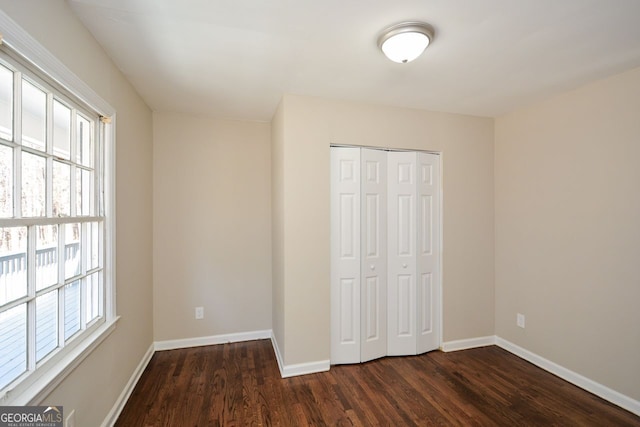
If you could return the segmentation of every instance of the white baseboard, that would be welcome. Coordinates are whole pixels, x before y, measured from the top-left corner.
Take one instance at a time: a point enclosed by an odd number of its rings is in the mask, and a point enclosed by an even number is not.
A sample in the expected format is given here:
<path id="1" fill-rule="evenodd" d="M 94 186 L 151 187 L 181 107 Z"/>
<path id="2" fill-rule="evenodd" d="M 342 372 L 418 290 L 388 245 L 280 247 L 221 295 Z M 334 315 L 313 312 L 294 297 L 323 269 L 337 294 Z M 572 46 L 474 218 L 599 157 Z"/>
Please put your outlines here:
<path id="1" fill-rule="evenodd" d="M 575 385 L 633 413 L 640 416 L 640 402 L 632 398 L 585 377 L 538 355 L 506 340 L 496 336 L 495 341 L 496 345 L 527 361 Z"/>
<path id="2" fill-rule="evenodd" d="M 191 338 L 174 340 L 156 341 L 154 344 L 156 351 L 160 351 L 184 348 L 203 346 L 238 342 L 265 339 L 269 339 L 271 336 L 271 330 L 265 330 L 261 331 L 256 331 L 227 334 Z"/>
<path id="3" fill-rule="evenodd" d="M 290 377 L 310 374 L 329 371 L 330 367 L 330 360 L 323 360 L 319 361 L 290 365 L 286 365 L 281 368 L 281 374 L 282 378 L 286 378 Z"/>
<path id="4" fill-rule="evenodd" d="M 280 372 L 282 378 L 297 376 L 328 371 L 330 368 L 330 361 L 328 360 L 289 365 L 284 365 L 283 359 L 275 337 L 272 333 L 271 339 Z"/>
<path id="5" fill-rule="evenodd" d="M 140 378 L 155 352 L 153 342 L 146 352 L 127 383 L 125 387 L 119 396 L 114 405 L 100 426 L 104 427 L 110 427 L 114 425 Z"/>
<path id="6" fill-rule="evenodd" d="M 486 337 L 481 337 L 443 342 L 441 346 L 441 350 L 445 352 L 449 352 L 462 350 L 474 348 L 487 346 L 496 344 L 496 336 L 484 336 Z"/>
<path id="7" fill-rule="evenodd" d="M 284 379 L 283 372 L 283 365 L 284 367 L 283 360 L 279 347 L 275 336 L 272 331 L 271 337 L 271 341 L 274 351 L 278 365 L 281 375 Z"/>

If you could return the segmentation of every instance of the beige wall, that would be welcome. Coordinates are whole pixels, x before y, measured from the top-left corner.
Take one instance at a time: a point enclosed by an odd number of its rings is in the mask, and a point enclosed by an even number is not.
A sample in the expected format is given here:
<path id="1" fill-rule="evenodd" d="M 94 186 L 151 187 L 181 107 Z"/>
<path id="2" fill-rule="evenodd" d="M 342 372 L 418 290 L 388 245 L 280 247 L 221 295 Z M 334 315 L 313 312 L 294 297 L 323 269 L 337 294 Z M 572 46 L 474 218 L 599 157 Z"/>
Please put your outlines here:
<path id="1" fill-rule="evenodd" d="M 278 146 L 277 160 L 283 162 L 283 181 L 274 191 L 282 193 L 283 209 L 276 214 L 284 219 L 273 218 L 282 226 L 283 251 L 274 255 L 274 265 L 282 265 L 281 285 L 284 291 L 284 326 L 274 325 L 276 337 L 283 335 L 284 363 L 288 365 L 330 359 L 330 350 L 329 171 L 329 145 L 333 143 L 441 151 L 443 155 L 444 239 L 443 263 L 444 321 L 444 341 L 492 335 L 494 331 L 493 257 L 494 243 L 493 214 L 494 205 L 493 192 L 493 120 L 473 117 L 287 95 L 283 100 L 276 118 L 283 128 Z"/>
<path id="2" fill-rule="evenodd" d="M 117 312 L 121 317 L 116 330 L 67 377 L 41 404 L 63 405 L 66 413 L 75 409 L 77 426 L 97 426 L 103 421 L 152 342 L 152 252 L 151 201 L 152 175 L 151 171 L 152 139 L 151 112 L 87 31 L 74 16 L 63 0 L 40 1 L 28 0 L 19 1 L 0 0 L 0 8 L 11 17 L 94 90 L 117 110 L 117 201 L 117 219 Z"/>
<path id="3" fill-rule="evenodd" d="M 640 282 L 638 270 L 640 253 L 640 68 L 590 85 L 496 120 L 495 182 L 496 208 L 496 334 L 563 366 L 640 401 Z M 517 328 L 515 322 L 517 312 L 526 314 L 526 329 Z"/>
<path id="4" fill-rule="evenodd" d="M 156 341 L 168 340 L 271 329 L 271 255 L 270 124 L 264 123 L 219 120 L 169 113 L 153 113 L 154 142 L 153 167 L 154 275 L 154 335 Z M 205 318 L 197 321 L 193 315 L 195 306 L 204 306 Z"/>

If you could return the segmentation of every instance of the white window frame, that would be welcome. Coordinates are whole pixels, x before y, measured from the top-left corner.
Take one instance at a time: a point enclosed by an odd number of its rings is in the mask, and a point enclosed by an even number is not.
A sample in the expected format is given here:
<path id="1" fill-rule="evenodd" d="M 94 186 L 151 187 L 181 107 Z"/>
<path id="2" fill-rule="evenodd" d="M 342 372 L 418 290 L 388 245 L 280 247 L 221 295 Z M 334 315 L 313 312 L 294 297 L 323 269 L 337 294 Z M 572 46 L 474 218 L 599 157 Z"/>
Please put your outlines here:
<path id="1" fill-rule="evenodd" d="M 38 405 L 105 339 L 115 330 L 119 317 L 116 312 L 116 269 L 115 176 L 115 142 L 116 110 L 103 99 L 53 55 L 0 9 L 0 21 L 1 41 L 38 69 L 43 74 L 74 95 L 102 116 L 109 119 L 102 121 L 103 130 L 104 216 L 104 279 L 105 293 L 104 322 L 100 326 L 74 345 L 66 346 L 60 351 L 14 386 L 0 394 L 0 406 L 11 406 Z"/>

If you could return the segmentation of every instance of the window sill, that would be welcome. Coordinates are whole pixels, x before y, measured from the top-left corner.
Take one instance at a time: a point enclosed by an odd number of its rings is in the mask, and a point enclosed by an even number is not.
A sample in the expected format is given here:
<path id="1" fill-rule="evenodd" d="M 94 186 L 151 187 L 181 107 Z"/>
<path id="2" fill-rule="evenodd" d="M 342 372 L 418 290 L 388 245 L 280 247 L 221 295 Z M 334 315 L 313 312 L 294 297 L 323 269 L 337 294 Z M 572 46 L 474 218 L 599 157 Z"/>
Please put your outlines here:
<path id="1" fill-rule="evenodd" d="M 31 375 L 39 375 L 36 379 L 32 380 L 29 385 L 19 384 L 13 390 L 8 390 L 4 396 L 0 397 L 0 406 L 15 406 L 38 405 L 88 356 L 115 330 L 120 316 L 118 316 L 113 319 L 104 323 L 61 359 L 51 366 L 46 368 L 42 372 L 36 371 Z"/>

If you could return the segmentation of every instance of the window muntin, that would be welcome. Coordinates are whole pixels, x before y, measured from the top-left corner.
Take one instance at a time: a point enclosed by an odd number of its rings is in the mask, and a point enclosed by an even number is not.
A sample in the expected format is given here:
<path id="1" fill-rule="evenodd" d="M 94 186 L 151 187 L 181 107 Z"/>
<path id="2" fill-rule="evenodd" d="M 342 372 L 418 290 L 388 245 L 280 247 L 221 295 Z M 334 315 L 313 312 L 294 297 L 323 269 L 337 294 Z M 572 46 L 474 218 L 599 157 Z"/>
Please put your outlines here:
<path id="1" fill-rule="evenodd" d="M 104 129 L 97 114 L 15 60 L 2 52 L 0 56 L 0 346 L 3 350 L 0 360 L 0 393 L 26 378 L 55 355 L 65 351 L 71 344 L 86 337 L 105 321 L 104 234 L 105 220 L 102 200 L 103 176 L 99 166 L 104 164 L 100 132 Z"/>

